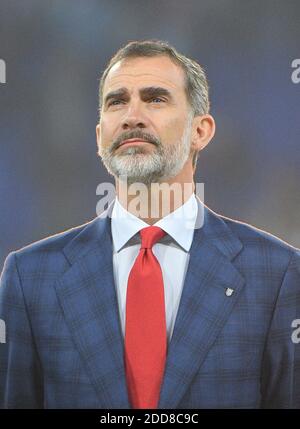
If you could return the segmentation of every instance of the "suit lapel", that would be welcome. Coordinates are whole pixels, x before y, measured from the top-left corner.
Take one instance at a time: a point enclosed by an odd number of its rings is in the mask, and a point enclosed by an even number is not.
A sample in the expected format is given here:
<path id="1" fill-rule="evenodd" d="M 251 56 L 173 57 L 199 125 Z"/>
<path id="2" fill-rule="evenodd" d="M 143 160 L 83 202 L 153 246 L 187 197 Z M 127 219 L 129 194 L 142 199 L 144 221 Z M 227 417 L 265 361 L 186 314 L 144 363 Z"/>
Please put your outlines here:
<path id="1" fill-rule="evenodd" d="M 224 221 L 208 208 L 198 201 L 198 222 L 200 216 L 204 216 L 204 226 L 200 229 L 195 229 L 193 241 L 190 252 L 190 259 L 173 333 L 169 347 L 164 378 L 160 395 L 159 408 L 177 408 L 181 400 L 188 389 L 210 349 L 227 320 L 240 294 L 244 284 L 244 279 L 235 268 L 231 261 L 240 251 L 242 247 L 240 240 L 232 233 Z"/>
<path id="2" fill-rule="evenodd" d="M 99 396 L 99 406 L 106 408 L 129 408 L 123 361 L 123 341 L 119 319 L 118 307 L 113 275 L 112 252 L 112 244 L 110 232 L 110 219 L 109 214 L 112 208 L 112 203 L 107 211 L 100 217 L 95 219 L 87 226 L 65 247 L 64 252 L 71 266 L 56 283 L 56 290 L 68 326 L 78 350 L 86 366 L 87 371 Z"/>

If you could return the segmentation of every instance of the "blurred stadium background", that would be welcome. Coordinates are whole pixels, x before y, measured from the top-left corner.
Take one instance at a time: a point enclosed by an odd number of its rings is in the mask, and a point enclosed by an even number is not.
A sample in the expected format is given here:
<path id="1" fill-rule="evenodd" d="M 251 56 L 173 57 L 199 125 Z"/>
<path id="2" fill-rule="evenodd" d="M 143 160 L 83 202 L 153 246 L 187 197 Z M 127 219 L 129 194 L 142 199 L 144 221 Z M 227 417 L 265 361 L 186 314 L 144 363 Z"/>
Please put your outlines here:
<path id="1" fill-rule="evenodd" d="M 300 84 L 294 84 L 291 79 L 293 59 L 300 58 L 300 1 L 176 0 L 6 0 L 0 0 L 0 58 L 5 59 L 7 70 L 7 83 L 0 86 L 0 267 L 9 252 L 37 240 L 90 220 L 96 216 L 97 186 L 102 181 L 114 181 L 106 172 L 96 154 L 95 126 L 97 119 L 99 77 L 110 57 L 129 40 L 155 38 L 169 41 L 180 51 L 201 63 L 206 70 L 211 90 L 211 112 L 217 121 L 217 132 L 215 138 L 199 156 L 196 180 L 205 183 L 205 203 L 216 212 L 250 223 L 275 235 L 300 248 L 300 141 Z"/>

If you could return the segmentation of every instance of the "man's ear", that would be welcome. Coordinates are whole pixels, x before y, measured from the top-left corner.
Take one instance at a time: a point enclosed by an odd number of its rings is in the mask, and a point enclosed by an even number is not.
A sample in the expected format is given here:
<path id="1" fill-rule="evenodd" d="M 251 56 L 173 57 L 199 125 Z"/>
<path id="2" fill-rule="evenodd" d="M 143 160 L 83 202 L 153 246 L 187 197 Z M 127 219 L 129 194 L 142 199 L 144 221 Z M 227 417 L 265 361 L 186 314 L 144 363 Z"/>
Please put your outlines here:
<path id="1" fill-rule="evenodd" d="M 101 130 L 99 122 L 96 127 L 96 138 L 98 150 L 98 154 L 99 152 L 99 151 L 101 140 Z"/>
<path id="2" fill-rule="evenodd" d="M 100 127 L 100 124 L 97 124 L 96 129 L 96 136 L 97 142 L 99 145 L 101 133 Z"/>
<path id="3" fill-rule="evenodd" d="M 216 128 L 214 119 L 211 115 L 207 114 L 205 115 L 201 115 L 193 117 L 192 129 L 191 148 L 198 152 L 205 148 L 207 144 L 211 141 L 215 133 L 215 128 Z"/>

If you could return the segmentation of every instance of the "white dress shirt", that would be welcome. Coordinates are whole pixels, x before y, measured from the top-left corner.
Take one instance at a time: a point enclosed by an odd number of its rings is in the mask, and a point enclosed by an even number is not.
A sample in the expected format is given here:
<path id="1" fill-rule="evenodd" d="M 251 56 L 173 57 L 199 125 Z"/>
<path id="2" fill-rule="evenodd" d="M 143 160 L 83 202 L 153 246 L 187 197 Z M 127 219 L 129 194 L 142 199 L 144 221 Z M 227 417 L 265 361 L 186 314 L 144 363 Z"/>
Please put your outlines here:
<path id="1" fill-rule="evenodd" d="M 195 194 L 192 194 L 190 198 L 184 204 L 168 215 L 164 217 L 154 224 L 164 230 L 167 234 L 158 243 L 154 244 L 152 249 L 160 264 L 162 271 L 164 286 L 167 333 L 168 343 L 170 341 L 173 331 L 189 260 L 189 253 L 193 238 L 194 230 L 193 225 L 195 224 L 198 210 L 198 206 Z M 114 278 L 116 289 L 123 338 L 125 334 L 126 300 L 126 296 L 128 277 L 132 267 L 139 252 L 141 244 L 140 236 L 138 233 L 141 229 L 150 226 L 146 222 L 127 211 L 121 204 L 116 196 L 111 216 L 111 226 L 113 246 L 113 262 Z"/>

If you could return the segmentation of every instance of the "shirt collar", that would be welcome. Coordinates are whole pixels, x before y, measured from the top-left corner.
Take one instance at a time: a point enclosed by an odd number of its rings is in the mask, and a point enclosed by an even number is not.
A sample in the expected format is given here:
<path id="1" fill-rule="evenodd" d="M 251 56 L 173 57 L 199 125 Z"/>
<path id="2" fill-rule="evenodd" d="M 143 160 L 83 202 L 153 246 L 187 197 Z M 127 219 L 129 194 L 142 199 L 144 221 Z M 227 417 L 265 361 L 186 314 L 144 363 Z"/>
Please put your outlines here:
<path id="1" fill-rule="evenodd" d="M 192 243 L 195 223 L 198 211 L 198 204 L 194 193 L 186 202 L 174 211 L 164 217 L 154 224 L 162 229 L 180 245 L 185 251 L 189 251 Z M 118 251 L 136 234 L 143 228 L 150 226 L 141 219 L 130 213 L 122 206 L 117 197 L 116 197 L 111 216 L 111 226 L 114 251 Z"/>

